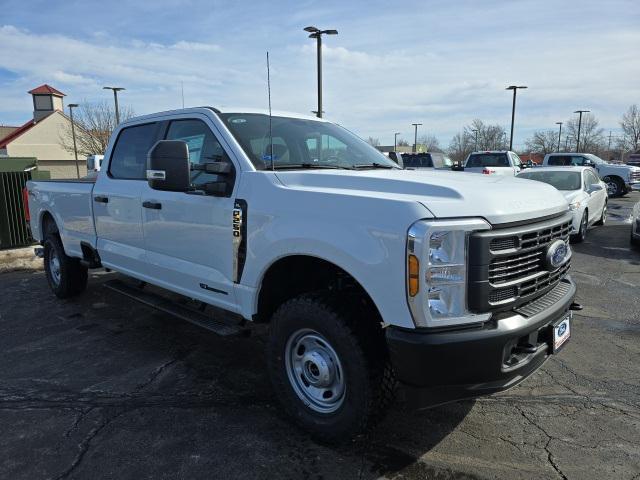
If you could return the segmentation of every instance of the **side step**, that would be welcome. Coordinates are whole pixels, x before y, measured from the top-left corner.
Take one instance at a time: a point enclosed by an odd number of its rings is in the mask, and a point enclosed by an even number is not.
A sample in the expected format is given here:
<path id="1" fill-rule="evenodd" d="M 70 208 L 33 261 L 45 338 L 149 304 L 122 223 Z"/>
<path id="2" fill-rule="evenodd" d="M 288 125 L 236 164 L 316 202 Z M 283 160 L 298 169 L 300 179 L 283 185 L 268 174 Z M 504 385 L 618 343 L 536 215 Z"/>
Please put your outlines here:
<path id="1" fill-rule="evenodd" d="M 232 325 L 215 320 L 204 314 L 178 304 L 158 294 L 146 291 L 132 286 L 120 280 L 109 280 L 102 285 L 114 291 L 151 307 L 211 331 L 223 336 L 245 335 L 250 331 L 238 325 Z"/>

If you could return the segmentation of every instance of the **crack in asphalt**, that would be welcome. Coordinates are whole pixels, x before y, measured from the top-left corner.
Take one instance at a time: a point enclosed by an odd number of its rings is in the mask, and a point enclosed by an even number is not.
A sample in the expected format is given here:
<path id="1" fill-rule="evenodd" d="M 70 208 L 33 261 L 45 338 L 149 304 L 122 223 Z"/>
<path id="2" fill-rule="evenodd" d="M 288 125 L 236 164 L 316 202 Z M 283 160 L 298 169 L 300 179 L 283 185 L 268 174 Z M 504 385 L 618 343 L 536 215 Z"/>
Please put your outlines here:
<path id="1" fill-rule="evenodd" d="M 522 416 L 524 418 L 533 426 L 541 432 L 547 437 L 547 441 L 544 447 L 544 449 L 547 454 L 548 462 L 551 466 L 556 472 L 563 480 L 569 480 L 566 476 L 561 470 L 554 460 L 554 456 L 549 447 L 552 440 L 556 440 L 563 441 L 556 438 L 551 435 L 542 427 L 536 422 L 531 419 L 527 415 L 521 407 L 517 405 L 515 405 L 516 410 L 518 410 Z"/>
<path id="2" fill-rule="evenodd" d="M 123 411 L 105 418 L 103 420 L 101 424 L 91 430 L 86 437 L 82 440 L 78 446 L 80 451 L 71 464 L 67 469 L 53 480 L 61 480 L 67 478 L 79 467 L 90 448 L 92 440 L 108 425 L 119 416 L 123 415 L 127 411 Z"/>

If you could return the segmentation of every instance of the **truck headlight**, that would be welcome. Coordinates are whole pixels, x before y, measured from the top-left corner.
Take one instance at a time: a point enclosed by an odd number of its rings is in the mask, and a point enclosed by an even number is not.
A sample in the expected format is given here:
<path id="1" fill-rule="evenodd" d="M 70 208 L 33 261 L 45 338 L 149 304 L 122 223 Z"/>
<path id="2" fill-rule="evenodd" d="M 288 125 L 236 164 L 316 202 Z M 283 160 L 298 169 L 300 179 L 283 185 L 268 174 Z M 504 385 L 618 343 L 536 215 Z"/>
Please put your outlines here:
<path id="1" fill-rule="evenodd" d="M 490 318 L 490 314 L 478 315 L 470 313 L 467 309 L 466 293 L 467 281 L 468 237 L 471 232 L 489 229 L 490 225 L 482 219 L 464 219 L 466 220 L 424 221 L 416 222 L 409 230 L 407 240 L 407 298 L 416 326 L 425 327 L 451 325 L 484 321 Z"/>

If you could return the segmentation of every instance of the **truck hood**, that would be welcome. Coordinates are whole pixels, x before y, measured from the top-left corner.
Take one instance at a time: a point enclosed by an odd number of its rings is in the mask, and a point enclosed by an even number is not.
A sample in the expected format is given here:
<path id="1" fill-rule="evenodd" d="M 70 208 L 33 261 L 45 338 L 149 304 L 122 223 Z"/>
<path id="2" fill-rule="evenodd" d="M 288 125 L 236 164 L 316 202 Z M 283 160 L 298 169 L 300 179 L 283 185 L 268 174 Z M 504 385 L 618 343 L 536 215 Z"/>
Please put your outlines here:
<path id="1" fill-rule="evenodd" d="M 516 222 L 566 212 L 568 207 L 564 195 L 548 184 L 506 176 L 469 174 L 464 172 L 403 170 L 385 170 L 348 171 L 344 170 L 279 171 L 276 176 L 287 187 L 300 190 L 321 191 L 328 193 L 374 197 L 420 202 L 436 217 L 443 218 L 468 217 L 481 217 L 493 224 Z"/>
<path id="2" fill-rule="evenodd" d="M 638 167 L 630 165 L 622 164 L 606 163 L 602 166 L 608 170 L 618 171 L 619 173 L 620 174 L 624 176 L 622 172 L 636 172 L 640 171 L 640 167 Z"/>

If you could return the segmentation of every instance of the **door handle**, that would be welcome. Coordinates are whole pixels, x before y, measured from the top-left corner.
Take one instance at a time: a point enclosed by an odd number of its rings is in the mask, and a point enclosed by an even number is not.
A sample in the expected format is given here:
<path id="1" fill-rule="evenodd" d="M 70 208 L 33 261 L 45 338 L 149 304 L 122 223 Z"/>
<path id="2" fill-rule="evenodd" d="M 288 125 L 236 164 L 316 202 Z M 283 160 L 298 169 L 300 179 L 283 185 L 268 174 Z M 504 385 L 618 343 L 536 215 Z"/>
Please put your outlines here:
<path id="1" fill-rule="evenodd" d="M 162 207 L 161 203 L 157 202 L 148 201 L 144 201 L 143 204 L 142 204 L 144 208 L 154 209 L 158 210 L 162 208 Z"/>
<path id="2" fill-rule="evenodd" d="M 102 203 L 108 203 L 109 200 L 108 197 L 104 196 L 95 196 L 94 199 L 95 202 Z"/>

